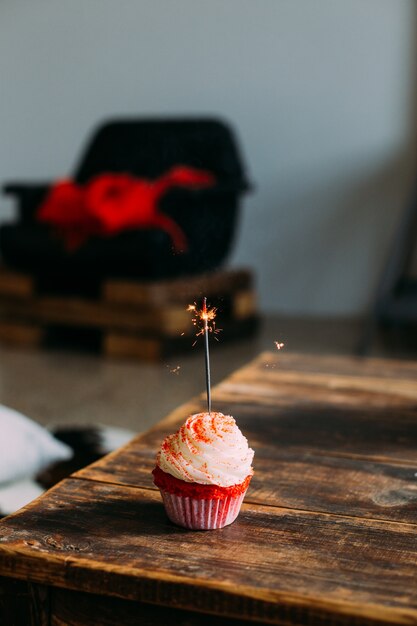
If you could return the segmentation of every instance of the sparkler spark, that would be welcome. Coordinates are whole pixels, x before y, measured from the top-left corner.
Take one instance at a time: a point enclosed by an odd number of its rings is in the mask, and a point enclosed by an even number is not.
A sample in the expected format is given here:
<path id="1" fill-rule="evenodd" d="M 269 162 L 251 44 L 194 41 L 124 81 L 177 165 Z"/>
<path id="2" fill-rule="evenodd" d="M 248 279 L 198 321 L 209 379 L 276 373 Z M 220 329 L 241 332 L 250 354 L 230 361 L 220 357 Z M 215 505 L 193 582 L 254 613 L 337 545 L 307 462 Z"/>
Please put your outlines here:
<path id="1" fill-rule="evenodd" d="M 284 346 L 284 343 L 278 341 L 274 341 L 275 347 L 276 345 L 277 350 L 281 350 Z M 265 366 L 265 368 L 269 368 L 273 369 L 276 367 L 276 363 L 266 363 Z"/>
<path id="2" fill-rule="evenodd" d="M 215 307 L 210 308 L 205 305 L 200 309 L 195 302 L 194 304 L 189 304 L 186 310 L 193 314 L 192 320 L 192 324 L 197 328 L 196 337 L 203 335 L 207 332 L 213 334 L 214 336 L 221 332 L 221 329 L 216 328 L 216 324 L 215 320 L 217 313 L 217 308 Z M 196 344 L 197 340 L 193 344 L 193 346 Z M 214 338 L 218 341 L 217 337 Z"/>
<path id="3" fill-rule="evenodd" d="M 166 366 L 169 370 L 170 373 L 174 374 L 179 375 L 179 371 L 181 368 L 180 364 L 174 367 L 171 367 L 171 366 L 167 364 Z"/>

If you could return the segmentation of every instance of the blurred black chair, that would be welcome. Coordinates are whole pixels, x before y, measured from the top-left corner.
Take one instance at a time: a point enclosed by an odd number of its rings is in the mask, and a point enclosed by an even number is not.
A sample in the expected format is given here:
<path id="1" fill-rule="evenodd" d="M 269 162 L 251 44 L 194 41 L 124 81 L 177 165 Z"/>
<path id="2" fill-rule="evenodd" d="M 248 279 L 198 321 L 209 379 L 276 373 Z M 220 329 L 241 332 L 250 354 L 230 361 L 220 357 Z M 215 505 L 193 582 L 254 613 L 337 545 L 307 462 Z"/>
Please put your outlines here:
<path id="1" fill-rule="evenodd" d="M 394 239 L 387 263 L 384 269 L 366 325 L 358 347 L 358 353 L 363 355 L 369 352 L 377 329 L 382 326 L 400 329 L 417 323 L 417 280 L 410 278 L 409 272 L 415 246 L 417 242 L 417 192 L 410 205 L 403 215 Z"/>
<path id="2" fill-rule="evenodd" d="M 127 276 L 148 279 L 166 278 L 209 271 L 221 265 L 231 248 L 236 222 L 240 197 L 249 187 L 233 133 L 227 125 L 215 119 L 144 119 L 112 120 L 101 125 L 94 134 L 74 174 L 75 182 L 82 184 L 100 173 L 125 173 L 150 179 L 160 176 L 174 165 L 184 165 L 210 171 L 216 177 L 216 184 L 211 188 L 195 190 L 176 188 L 167 193 L 161 201 L 160 208 L 174 219 L 186 235 L 189 247 L 184 254 L 173 254 L 169 237 L 165 232 L 155 229 L 125 231 L 111 238 L 94 237 L 74 251 L 68 252 L 62 242 L 49 227 L 36 221 L 35 214 L 50 187 L 50 183 L 7 183 L 4 188 L 5 193 L 15 195 L 18 205 L 18 222 L 0 227 L 0 248 L 3 260 L 10 267 L 40 275 L 53 273 L 85 279 L 99 279 L 104 276 Z"/>

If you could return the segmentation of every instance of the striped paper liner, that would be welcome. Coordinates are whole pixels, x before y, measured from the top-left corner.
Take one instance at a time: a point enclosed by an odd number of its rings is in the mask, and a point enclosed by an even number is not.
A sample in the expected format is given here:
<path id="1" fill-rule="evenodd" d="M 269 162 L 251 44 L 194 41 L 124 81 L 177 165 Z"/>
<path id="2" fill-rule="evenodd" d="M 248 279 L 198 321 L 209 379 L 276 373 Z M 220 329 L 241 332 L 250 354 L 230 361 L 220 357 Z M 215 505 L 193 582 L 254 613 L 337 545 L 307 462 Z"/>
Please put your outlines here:
<path id="1" fill-rule="evenodd" d="M 180 496 L 161 490 L 161 494 L 165 507 L 167 515 L 172 522 L 183 527 L 195 530 L 209 530 L 221 528 L 230 524 L 235 520 L 239 513 L 246 491 L 236 497 L 227 496 L 225 499 L 196 499 L 188 497 Z"/>

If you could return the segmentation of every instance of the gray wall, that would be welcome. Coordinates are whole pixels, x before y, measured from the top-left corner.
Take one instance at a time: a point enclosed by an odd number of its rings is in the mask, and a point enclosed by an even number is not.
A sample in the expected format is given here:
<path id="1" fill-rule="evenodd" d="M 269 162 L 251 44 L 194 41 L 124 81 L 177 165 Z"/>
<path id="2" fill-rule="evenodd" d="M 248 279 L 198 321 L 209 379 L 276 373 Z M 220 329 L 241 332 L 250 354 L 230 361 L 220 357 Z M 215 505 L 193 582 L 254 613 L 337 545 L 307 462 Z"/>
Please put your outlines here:
<path id="1" fill-rule="evenodd" d="M 414 0 L 141 0 L 0 0 L 0 182 L 10 178 L 49 179 L 70 173 L 84 138 L 99 119 L 116 114 L 216 113 L 234 122 L 257 193 L 246 199 L 232 262 L 256 267 L 263 310 L 299 314 L 359 314 L 367 308 L 395 224 L 409 192 L 413 169 L 414 101 Z M 3 220 L 12 213 L 11 204 L 3 198 L 0 205 Z"/>

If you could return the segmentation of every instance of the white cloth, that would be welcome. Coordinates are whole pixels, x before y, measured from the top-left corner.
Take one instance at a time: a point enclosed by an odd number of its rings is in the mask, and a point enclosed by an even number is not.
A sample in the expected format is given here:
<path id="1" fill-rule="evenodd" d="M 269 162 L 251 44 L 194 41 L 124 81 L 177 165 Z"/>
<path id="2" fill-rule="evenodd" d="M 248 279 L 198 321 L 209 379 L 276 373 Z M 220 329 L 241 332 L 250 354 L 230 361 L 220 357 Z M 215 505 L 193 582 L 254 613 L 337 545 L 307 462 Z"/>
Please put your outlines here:
<path id="1" fill-rule="evenodd" d="M 29 477 L 34 477 L 41 471 L 53 463 L 70 459 L 73 455 L 72 449 L 52 436 L 49 431 L 20 413 L 0 404 L 0 484 L 7 483 Z"/>

